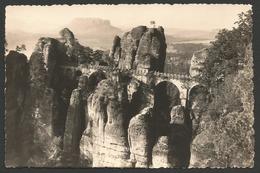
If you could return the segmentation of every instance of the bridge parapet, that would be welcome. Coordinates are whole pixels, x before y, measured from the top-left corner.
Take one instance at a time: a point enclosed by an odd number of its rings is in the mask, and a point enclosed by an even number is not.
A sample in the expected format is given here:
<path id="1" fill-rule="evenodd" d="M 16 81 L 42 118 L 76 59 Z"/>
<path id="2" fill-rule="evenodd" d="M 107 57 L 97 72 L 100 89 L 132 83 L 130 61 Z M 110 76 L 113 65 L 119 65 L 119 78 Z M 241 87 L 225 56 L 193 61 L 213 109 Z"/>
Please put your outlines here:
<path id="1" fill-rule="evenodd" d="M 185 74 L 177 74 L 167 73 L 163 73 L 158 71 L 154 71 L 153 74 L 155 76 L 159 77 L 172 79 L 183 80 L 191 80 L 191 77 L 189 75 Z"/>
<path id="2" fill-rule="evenodd" d="M 148 69 L 142 69 L 130 70 L 126 70 L 118 68 L 112 68 L 108 66 L 104 66 L 96 64 L 94 65 L 86 65 L 77 67 L 69 66 L 60 66 L 60 68 L 73 70 L 78 70 L 82 72 L 82 74 L 88 75 L 89 74 L 94 71 L 99 70 L 101 70 L 107 73 L 107 72 L 109 73 L 113 72 L 117 73 L 127 71 L 131 73 L 129 74 L 133 74 L 137 76 L 145 76 L 149 73 Z M 179 74 L 165 73 L 157 71 L 154 71 L 152 72 L 153 76 L 166 79 L 173 79 L 185 81 L 192 80 L 192 79 L 189 75 L 185 74 Z"/>

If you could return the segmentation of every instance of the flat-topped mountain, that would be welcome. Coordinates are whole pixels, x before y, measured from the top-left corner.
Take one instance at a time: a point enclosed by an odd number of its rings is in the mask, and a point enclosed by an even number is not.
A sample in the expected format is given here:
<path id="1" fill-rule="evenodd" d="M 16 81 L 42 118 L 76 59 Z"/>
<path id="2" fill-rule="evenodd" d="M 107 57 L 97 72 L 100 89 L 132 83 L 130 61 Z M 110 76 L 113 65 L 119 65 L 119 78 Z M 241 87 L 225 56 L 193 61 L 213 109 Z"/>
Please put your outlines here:
<path id="1" fill-rule="evenodd" d="M 113 25 L 110 20 L 103 19 L 97 18 L 75 18 L 63 26 L 71 29 L 77 38 L 81 38 L 79 40 L 82 45 L 90 47 L 94 49 L 108 50 L 111 48 L 111 44 L 115 35 L 119 35 L 122 36 L 124 32 L 130 31 L 132 27 L 128 29 L 118 27 Z M 26 51 L 24 52 L 28 57 L 33 51 L 33 49 L 39 37 L 58 37 L 59 28 L 54 30 L 50 30 L 46 29 L 44 33 L 31 33 L 30 31 L 21 29 L 14 29 L 6 31 L 6 38 L 8 45 L 8 49 L 15 49 L 16 45 L 26 44 Z M 191 43 L 194 42 L 198 43 L 206 41 L 213 40 L 216 33 L 216 31 L 200 31 L 193 29 L 185 29 L 165 28 L 165 32 L 166 42 L 169 46 L 173 43 L 179 43 L 187 42 Z"/>

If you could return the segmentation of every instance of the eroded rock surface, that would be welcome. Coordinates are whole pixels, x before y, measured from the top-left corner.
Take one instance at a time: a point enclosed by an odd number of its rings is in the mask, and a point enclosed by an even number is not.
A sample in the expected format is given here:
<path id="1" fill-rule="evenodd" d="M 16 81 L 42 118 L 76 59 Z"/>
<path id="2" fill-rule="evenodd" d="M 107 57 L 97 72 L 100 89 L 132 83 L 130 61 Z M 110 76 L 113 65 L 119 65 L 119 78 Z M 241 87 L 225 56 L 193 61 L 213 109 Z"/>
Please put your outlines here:
<path id="1" fill-rule="evenodd" d="M 14 51 L 10 51 L 6 58 L 6 84 L 5 82 L 6 87 L 5 100 L 6 108 L 5 106 L 6 112 L 5 126 L 6 130 L 6 161 L 5 159 L 6 166 L 14 166 L 20 163 L 19 158 L 21 157 L 21 153 L 20 153 L 22 149 L 15 144 L 21 143 L 22 139 L 21 138 L 22 133 L 21 132 L 23 129 L 21 125 L 21 121 L 23 118 L 24 101 L 28 92 L 29 82 L 29 70 L 28 66 L 27 57 L 23 54 Z"/>
<path id="2" fill-rule="evenodd" d="M 152 135 L 151 131 L 152 125 L 151 117 L 152 115 L 152 108 L 150 107 L 146 107 L 139 113 L 133 117 L 130 121 L 128 129 L 128 139 L 130 148 L 131 156 L 130 158 L 132 163 L 133 163 L 134 167 L 141 167 L 148 168 L 151 160 L 151 155 Z"/>
<path id="3" fill-rule="evenodd" d="M 82 98 L 82 93 L 81 89 L 74 89 L 72 93 L 70 101 L 70 104 L 68 108 L 65 130 L 63 142 L 63 151 L 67 158 L 67 166 L 73 166 L 78 165 L 78 164 L 80 157 L 80 149 L 79 147 L 82 134 L 85 128 L 85 111 Z"/>
<path id="4" fill-rule="evenodd" d="M 118 66 L 119 61 L 121 57 L 121 38 L 119 36 L 115 36 L 113 42 L 112 48 L 110 52 L 110 55 L 108 56 L 113 57 L 114 61 L 116 66 Z"/>
<path id="5" fill-rule="evenodd" d="M 113 59 L 119 59 L 118 67 L 122 69 L 135 69 L 139 68 L 143 69 L 159 71 L 163 71 L 164 62 L 166 54 L 166 45 L 164 33 L 164 29 L 162 27 L 154 28 L 148 28 L 145 26 L 139 26 L 134 28 L 130 31 L 125 33 L 122 37 L 121 42 L 118 37 L 115 37 L 113 46 L 109 55 L 115 58 Z"/>
<path id="6" fill-rule="evenodd" d="M 127 101 L 127 93 L 122 84 L 112 80 L 104 80 L 99 83 L 97 88 L 89 100 L 88 104 L 90 104 L 89 109 L 89 113 L 92 120 L 92 134 L 93 146 L 92 150 L 93 158 L 93 167 L 130 167 L 129 156 L 130 156 L 127 138 L 127 124 L 128 116 L 124 109 L 126 105 Z"/>
<path id="7" fill-rule="evenodd" d="M 237 143 L 228 158 L 223 159 L 224 153 L 218 148 L 230 146 L 240 134 L 244 137 L 245 141 L 240 140 L 241 143 L 252 148 L 253 144 L 250 140 L 251 131 L 245 132 L 235 131 L 236 137 L 230 137 L 228 129 L 236 129 L 235 125 L 247 124 L 245 128 L 249 129 L 252 125 L 252 116 L 250 120 L 247 104 L 243 105 L 243 110 L 234 113 L 228 113 L 216 122 L 207 115 L 209 92 L 205 86 L 195 84 L 187 90 L 186 108 L 181 105 L 180 95 L 184 93 L 180 86 L 169 80 L 172 75 L 154 73 L 150 71 L 163 71 L 166 46 L 163 27 L 149 28 L 143 26 L 139 26 L 126 33 L 120 38 L 116 36 L 108 59 L 103 57 L 103 51 L 93 50 L 79 44 L 74 35 L 68 28 L 61 30 L 59 39 L 49 38 L 40 38 L 28 64 L 25 56 L 11 51 L 7 58 L 7 88 L 6 92 L 7 104 L 7 125 L 8 130 L 7 151 L 12 159 L 15 156 L 19 157 L 19 161 L 12 161 L 8 158 L 10 165 L 34 166 L 105 167 L 140 167 L 147 168 L 151 167 L 184 168 L 188 167 L 191 159 L 190 167 L 225 165 L 249 165 L 246 161 L 241 164 L 237 158 L 242 155 L 235 152 L 239 148 Z M 204 63 L 208 55 L 203 50 L 194 53 L 191 64 L 190 73 L 193 78 L 201 77 Z M 12 149 L 15 142 L 21 142 L 20 148 Z M 249 152 L 241 149 L 247 158 L 251 157 Z M 246 80 L 241 71 L 237 79 L 242 76 Z M 246 118 L 236 119 L 237 115 Z M 218 145 L 217 140 L 225 141 Z M 183 77 L 174 75 L 178 80 Z M 139 68 L 142 73 L 135 73 Z M 18 132 L 11 134 L 11 130 Z M 9 101 L 16 97 L 15 101 Z M 219 135 L 211 135 L 215 132 Z M 107 68 L 109 63 L 111 69 Z"/>
<path id="8" fill-rule="evenodd" d="M 172 168 L 188 167 L 189 163 L 190 155 L 190 148 L 189 150 L 191 140 L 190 121 L 189 115 L 186 112 L 185 108 L 180 105 L 179 105 L 172 107 L 170 120 L 167 125 L 166 123 L 165 125 L 167 128 L 167 134 L 162 136 L 158 137 L 155 144 L 153 148 L 152 157 L 152 161 L 153 167 L 157 168 L 161 167 Z"/>
<path id="9" fill-rule="evenodd" d="M 138 50 L 137 50 L 135 62 L 134 62 L 137 67 L 137 68 L 141 68 L 150 70 L 155 71 L 163 71 L 164 64 L 166 52 L 166 45 L 165 40 L 164 31 L 162 27 L 157 28 L 159 29 L 151 28 L 149 28 L 147 32 L 144 33 L 139 43 Z"/>
<path id="10" fill-rule="evenodd" d="M 204 72 L 205 64 L 206 60 L 208 57 L 207 49 L 202 49 L 202 50 L 194 52 L 194 53 L 191 59 L 190 70 L 189 69 L 190 76 L 197 78 L 202 78 L 204 73 L 202 72 Z"/>

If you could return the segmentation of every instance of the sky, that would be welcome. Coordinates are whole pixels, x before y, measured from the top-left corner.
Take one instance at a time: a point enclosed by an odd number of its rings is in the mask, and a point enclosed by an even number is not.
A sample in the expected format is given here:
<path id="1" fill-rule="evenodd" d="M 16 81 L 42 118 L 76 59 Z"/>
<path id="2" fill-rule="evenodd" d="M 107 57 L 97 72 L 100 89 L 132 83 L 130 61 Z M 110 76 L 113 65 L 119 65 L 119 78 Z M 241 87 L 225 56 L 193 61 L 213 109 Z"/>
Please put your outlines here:
<path id="1" fill-rule="evenodd" d="M 170 5 L 165 4 L 131 5 L 122 4 L 120 5 L 75 5 L 71 6 L 65 5 L 41 6 L 6 6 L 6 31 L 19 30 L 25 30 L 34 33 L 55 30 L 62 27 L 67 24 L 72 20 L 79 17 L 82 18 L 101 18 L 110 20 L 112 25 L 123 28 L 130 28 L 139 25 L 149 25 L 150 21 L 153 20 L 159 25 L 170 28 L 179 28 L 199 30 L 209 30 L 223 28 L 231 29 L 234 25 L 234 22 L 238 19 L 237 14 L 251 9 L 251 5 L 241 5 L 223 4 L 213 5 L 201 4 L 197 5 L 193 4 L 186 4 L 184 5 L 180 4 Z"/>

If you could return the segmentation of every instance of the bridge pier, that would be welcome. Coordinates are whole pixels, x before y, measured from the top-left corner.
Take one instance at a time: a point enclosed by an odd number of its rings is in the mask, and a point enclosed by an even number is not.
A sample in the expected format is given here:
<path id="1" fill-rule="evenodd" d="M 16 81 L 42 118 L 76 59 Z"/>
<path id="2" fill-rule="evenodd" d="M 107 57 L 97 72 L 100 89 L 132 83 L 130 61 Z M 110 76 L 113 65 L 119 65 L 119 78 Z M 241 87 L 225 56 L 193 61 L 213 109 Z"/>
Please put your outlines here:
<path id="1" fill-rule="evenodd" d="M 186 103 L 187 105 L 188 93 L 188 89 L 184 88 L 185 89 L 180 90 L 180 95 L 181 105 L 185 107 L 187 106 Z"/>

